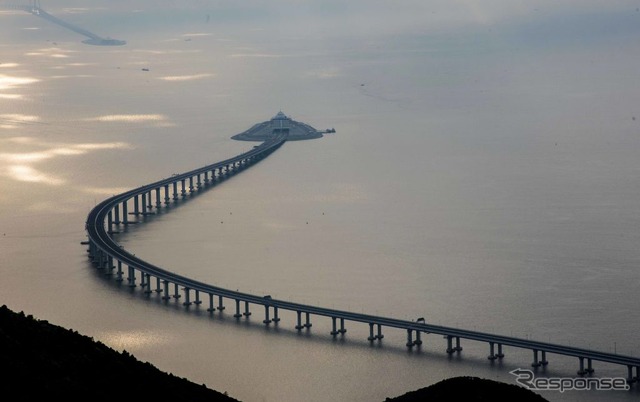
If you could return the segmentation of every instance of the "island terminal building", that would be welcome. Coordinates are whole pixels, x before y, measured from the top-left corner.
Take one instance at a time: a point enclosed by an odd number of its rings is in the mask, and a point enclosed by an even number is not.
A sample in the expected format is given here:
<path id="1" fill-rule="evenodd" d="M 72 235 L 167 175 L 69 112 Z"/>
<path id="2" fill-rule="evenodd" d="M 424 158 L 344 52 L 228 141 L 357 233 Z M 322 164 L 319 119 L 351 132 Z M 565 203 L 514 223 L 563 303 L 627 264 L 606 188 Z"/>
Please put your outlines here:
<path id="1" fill-rule="evenodd" d="M 323 134 L 331 133 L 335 133 L 335 129 L 330 129 L 319 131 L 307 124 L 293 120 L 281 111 L 268 121 L 258 123 L 242 133 L 235 135 L 232 138 L 236 140 L 247 141 L 265 141 L 272 138 L 283 131 L 288 133 L 287 141 L 315 139 L 323 137 Z"/>

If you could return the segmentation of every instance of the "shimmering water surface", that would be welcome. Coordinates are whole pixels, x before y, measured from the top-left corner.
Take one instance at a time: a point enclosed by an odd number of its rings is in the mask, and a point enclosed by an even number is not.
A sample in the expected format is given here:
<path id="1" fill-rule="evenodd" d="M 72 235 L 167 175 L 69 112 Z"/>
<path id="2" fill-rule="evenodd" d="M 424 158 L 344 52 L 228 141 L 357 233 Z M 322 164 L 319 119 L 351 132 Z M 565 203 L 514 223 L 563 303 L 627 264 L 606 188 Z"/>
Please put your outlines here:
<path id="1" fill-rule="evenodd" d="M 329 319 L 315 318 L 312 331 L 297 334 L 293 317 L 285 313 L 278 327 L 264 328 L 260 309 L 247 321 L 169 303 L 116 284 L 91 268 L 83 245 L 85 216 L 96 203 L 114 193 L 238 154 L 255 145 L 229 139 L 280 110 L 319 129 L 336 127 L 337 133 L 318 140 L 286 144 L 263 162 L 183 205 L 118 235 L 117 240 L 137 255 L 181 274 L 230 288 L 311 304 L 408 319 L 423 317 L 430 322 L 634 355 L 639 353 L 640 314 L 637 307 L 640 206 L 640 84 L 640 15 L 633 1 L 573 2 L 464 1 L 338 2 L 97 1 L 83 2 L 66 0 L 42 5 L 51 14 L 103 36 L 126 40 L 126 46 L 102 47 L 82 44 L 83 36 L 21 11 L 0 10 L 0 303 L 78 331 L 166 370 L 246 401 L 380 401 L 452 376 L 475 375 L 514 383 L 510 370 L 529 366 L 532 352 L 507 349 L 503 363 L 489 363 L 487 345 L 466 342 L 461 356 L 447 357 L 443 338 L 427 334 L 422 350 L 406 351 L 403 331 L 386 330 L 384 342 L 368 345 L 368 326 L 350 323 L 345 339 L 331 340 Z M 542 393 L 549 400 L 637 400 L 638 392 Z M 549 366 L 540 375 L 575 376 L 577 360 L 551 355 Z M 625 376 L 625 368 L 595 363 L 598 376 Z"/>

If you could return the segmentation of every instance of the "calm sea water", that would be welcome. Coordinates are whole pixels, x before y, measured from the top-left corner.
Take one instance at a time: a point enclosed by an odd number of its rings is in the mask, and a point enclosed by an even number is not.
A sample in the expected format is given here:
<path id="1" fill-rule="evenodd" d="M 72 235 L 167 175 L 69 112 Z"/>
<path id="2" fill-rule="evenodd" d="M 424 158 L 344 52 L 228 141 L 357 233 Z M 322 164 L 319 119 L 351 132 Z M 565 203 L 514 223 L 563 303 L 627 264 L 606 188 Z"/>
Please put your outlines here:
<path id="1" fill-rule="evenodd" d="M 511 1 L 473 2 L 290 2 L 272 2 L 84 2 L 64 1 L 42 6 L 56 16 L 101 35 L 128 41 L 124 47 L 94 47 L 82 44 L 82 36 L 23 12 L 0 11 L 0 303 L 86 334 L 165 370 L 247 401 L 380 401 L 452 376 L 473 375 L 514 383 L 510 370 L 530 366 L 531 352 L 507 349 L 503 363 L 489 364 L 486 345 L 466 342 L 461 356 L 447 357 L 443 338 L 428 334 L 420 351 L 407 352 L 402 331 L 386 330 L 384 342 L 369 346 L 366 327 L 350 324 L 345 339 L 331 340 L 330 321 L 317 318 L 311 331 L 297 334 L 293 317 L 284 313 L 280 326 L 264 328 L 260 309 L 247 321 L 160 301 L 116 284 L 93 269 L 86 259 L 84 220 L 95 203 L 117 192 L 238 154 L 255 144 L 230 141 L 231 136 L 282 111 L 319 129 L 336 127 L 337 133 L 318 140 L 286 144 L 265 161 L 184 205 L 117 236 L 118 241 L 137 255 L 181 274 L 230 288 L 312 304 L 461 327 L 634 355 L 639 353 L 640 316 L 638 312 L 640 195 L 639 14 L 633 2 L 542 2 L 536 5 Z M 637 390 L 629 393 L 542 393 L 549 400 L 637 400 Z M 550 365 L 539 375 L 575 376 L 577 360 L 549 355 Z M 595 363 L 598 376 L 625 376 L 625 368 Z"/>

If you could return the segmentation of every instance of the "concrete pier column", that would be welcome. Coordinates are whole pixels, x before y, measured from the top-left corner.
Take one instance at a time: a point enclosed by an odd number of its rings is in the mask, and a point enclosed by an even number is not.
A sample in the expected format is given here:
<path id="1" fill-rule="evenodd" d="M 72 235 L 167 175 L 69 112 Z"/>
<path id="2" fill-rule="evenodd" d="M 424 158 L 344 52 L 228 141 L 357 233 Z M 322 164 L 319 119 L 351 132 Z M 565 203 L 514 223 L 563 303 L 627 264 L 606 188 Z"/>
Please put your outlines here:
<path id="1" fill-rule="evenodd" d="M 577 373 L 579 375 L 584 375 L 586 372 L 584 368 L 584 359 L 583 357 L 579 357 L 579 369 Z"/>
<path id="2" fill-rule="evenodd" d="M 161 279 L 158 277 L 156 277 L 156 287 L 155 292 L 157 293 L 161 293 L 162 291 L 161 283 Z"/>
<path id="3" fill-rule="evenodd" d="M 407 329 L 407 341 L 406 346 L 410 348 L 411 348 L 414 346 L 413 337 L 413 330 L 411 329 Z"/>
<path id="4" fill-rule="evenodd" d="M 113 221 L 112 210 L 110 210 L 107 215 L 107 232 L 110 233 L 111 233 L 113 224 Z"/>
<path id="5" fill-rule="evenodd" d="M 209 308 L 206 310 L 209 312 L 213 312 L 215 311 L 214 302 L 214 295 L 212 294 L 208 294 L 209 296 Z"/>
<path id="6" fill-rule="evenodd" d="M 146 290 L 143 292 L 146 294 L 150 294 L 154 292 L 151 289 L 151 281 L 150 274 L 147 273 L 143 275 L 145 276 Z"/>
<path id="7" fill-rule="evenodd" d="M 174 299 L 178 299 L 182 296 L 179 293 L 179 287 L 177 283 L 174 283 L 174 292 L 173 297 Z"/>
<path id="8" fill-rule="evenodd" d="M 168 205 L 170 202 L 170 193 L 169 186 L 168 184 L 164 186 L 165 195 L 164 200 L 165 205 Z"/>
<path id="9" fill-rule="evenodd" d="M 548 361 L 546 359 L 546 351 L 541 351 L 541 357 L 540 364 L 544 366 L 548 365 Z M 591 359 L 589 359 L 589 366 L 591 363 Z"/>
<path id="10" fill-rule="evenodd" d="M 236 313 L 234 315 L 235 318 L 239 318 L 243 316 L 242 315 L 240 312 L 240 300 L 237 299 L 235 300 L 236 304 Z"/>
<path id="11" fill-rule="evenodd" d="M 205 171 L 204 174 L 204 183 L 207 184 L 209 183 L 209 171 Z"/>
<path id="12" fill-rule="evenodd" d="M 225 306 L 223 304 L 223 298 L 220 294 L 219 296 L 219 300 L 217 309 L 219 310 L 217 311 L 221 311 L 225 310 Z"/>
<path id="13" fill-rule="evenodd" d="M 267 305 L 265 305 L 265 319 L 263 321 L 264 324 L 269 324 L 271 323 L 271 319 L 269 317 L 269 306 Z"/>
<path id="14" fill-rule="evenodd" d="M 103 261 L 103 254 L 102 250 L 99 250 L 99 248 L 97 253 L 98 255 L 97 268 L 100 269 L 102 268 L 104 264 Z"/>
<path id="15" fill-rule="evenodd" d="M 184 306 L 189 306 L 193 303 L 190 302 L 190 288 L 186 287 L 184 287 L 183 290 L 184 290 L 185 300 L 183 303 Z"/>
<path id="16" fill-rule="evenodd" d="M 140 279 L 140 287 L 144 289 L 146 286 L 145 277 L 145 273 L 141 271 L 140 274 L 141 278 Z"/>
<path id="17" fill-rule="evenodd" d="M 182 179 L 181 182 L 181 195 L 183 198 L 186 197 L 186 188 L 185 179 Z"/>
<path id="18" fill-rule="evenodd" d="M 371 342 L 375 340 L 376 339 L 374 335 L 374 323 L 369 323 L 369 327 L 370 333 L 369 337 L 366 339 L 369 340 Z"/>
<path id="19" fill-rule="evenodd" d="M 305 329 L 306 327 L 307 329 L 312 327 L 312 325 L 310 321 L 310 313 L 307 312 L 305 313 L 306 317 L 306 321 L 304 325 Z"/>
<path id="20" fill-rule="evenodd" d="M 114 224 L 118 225 L 121 223 L 120 218 L 120 204 L 116 204 L 114 207 L 114 211 L 115 219 Z"/>
<path id="21" fill-rule="evenodd" d="M 201 176 L 200 174 L 197 174 L 197 181 L 196 185 L 199 190 L 202 187 Z"/>
<path id="22" fill-rule="evenodd" d="M 592 364 L 592 360 L 593 359 L 589 358 L 587 360 L 587 367 L 586 371 L 588 374 L 592 374 L 595 370 L 593 368 Z"/>
<path id="23" fill-rule="evenodd" d="M 122 276 L 123 276 L 122 266 L 122 262 L 119 260 L 118 259 L 117 266 L 116 281 L 118 282 L 122 282 L 123 280 Z"/>
<path id="24" fill-rule="evenodd" d="M 384 337 L 384 335 L 382 333 L 382 326 L 381 324 L 377 324 L 377 333 L 376 337 L 378 340 L 382 340 Z"/>
<path id="25" fill-rule="evenodd" d="M 147 195 L 148 194 L 144 193 L 141 195 L 142 213 L 144 215 L 146 215 L 147 211 Z"/>
<path id="26" fill-rule="evenodd" d="M 173 201 L 178 200 L 179 196 L 178 195 L 177 185 L 177 181 L 176 181 L 172 183 L 173 185 Z"/>
<path id="27" fill-rule="evenodd" d="M 331 335 L 334 337 L 338 334 L 336 322 L 336 317 L 331 317 L 332 319 L 332 331 L 330 332 L 330 336 Z"/>
<path id="28" fill-rule="evenodd" d="M 159 187 L 155 189 L 156 193 L 156 208 L 159 209 L 160 209 L 162 205 L 161 200 L 161 188 Z"/>
<path id="29" fill-rule="evenodd" d="M 541 366 L 541 364 L 538 359 L 538 350 L 535 350 L 534 348 L 533 352 L 534 356 L 534 360 L 531 365 L 533 367 L 537 367 Z"/>
<path id="30" fill-rule="evenodd" d="M 303 328 L 301 321 L 301 312 L 299 311 L 297 311 L 297 326 L 296 324 L 295 329 L 300 330 Z"/>
<path id="31" fill-rule="evenodd" d="M 136 281 L 135 275 L 135 271 L 133 267 L 129 266 L 128 267 L 128 286 L 131 287 L 136 287 L 136 286 L 135 279 Z"/>
<path id="32" fill-rule="evenodd" d="M 502 359 L 504 356 L 504 354 L 502 350 L 503 345 L 500 343 L 498 343 L 498 353 L 496 355 L 497 358 Z M 543 359 L 544 361 L 544 356 L 545 352 L 541 352 L 543 353 Z"/>
<path id="33" fill-rule="evenodd" d="M 341 318 L 340 321 L 340 328 L 339 332 L 342 334 L 345 334 L 347 331 L 344 324 L 344 318 Z"/>
<path id="34" fill-rule="evenodd" d="M 193 176 L 190 176 L 189 179 L 189 192 L 193 192 L 194 191 Z"/>
<path id="35" fill-rule="evenodd" d="M 251 314 L 251 312 L 249 310 L 249 302 L 247 301 L 245 301 L 245 310 L 243 314 L 245 317 L 249 317 Z"/>
<path id="36" fill-rule="evenodd" d="M 640 366 L 636 366 L 636 375 L 634 380 L 640 382 Z"/>
<path id="37" fill-rule="evenodd" d="M 627 383 L 630 384 L 634 383 L 637 379 L 633 377 L 633 366 L 629 365 L 627 367 L 628 370 Z"/>
<path id="38" fill-rule="evenodd" d="M 168 300 L 171 298 L 169 294 L 169 284 L 168 280 L 163 280 L 164 290 L 164 294 L 162 298 L 164 300 Z"/>
<path id="39" fill-rule="evenodd" d="M 495 355 L 494 348 L 494 342 L 489 342 L 490 348 L 490 353 L 488 357 L 489 360 L 494 360 L 498 357 Z"/>
<path id="40" fill-rule="evenodd" d="M 418 346 L 422 345 L 421 335 L 421 331 L 416 330 L 416 341 L 415 339 L 414 344 Z"/>
<path id="41" fill-rule="evenodd" d="M 153 208 L 152 201 L 152 192 L 151 190 L 147 192 L 147 205 L 148 209 L 152 209 Z"/>
<path id="42" fill-rule="evenodd" d="M 140 212 L 139 207 L 139 196 L 137 195 L 135 195 L 133 199 L 134 199 L 134 215 L 138 216 Z"/>
<path id="43" fill-rule="evenodd" d="M 122 202 L 122 207 L 123 215 L 122 219 L 123 219 L 122 223 L 125 225 L 128 225 L 128 217 L 127 204 L 127 200 L 126 200 Z"/>
<path id="44" fill-rule="evenodd" d="M 456 351 L 460 352 L 460 351 L 464 350 L 463 349 L 460 344 L 460 337 L 456 337 Z M 501 344 L 500 346 L 500 351 L 501 349 Z"/>
<path id="45" fill-rule="evenodd" d="M 275 323 L 277 323 L 281 320 L 280 319 L 278 316 L 278 308 L 279 307 L 275 306 L 273 308 L 274 314 L 273 312 L 273 317 L 272 321 Z"/>
<path id="46" fill-rule="evenodd" d="M 203 302 L 200 300 L 199 291 L 197 290 L 195 290 L 195 299 L 194 304 L 199 305 Z"/>
<path id="47" fill-rule="evenodd" d="M 446 337 L 447 341 L 447 345 L 446 352 L 448 354 L 453 354 L 455 350 L 453 349 L 452 345 L 452 341 L 453 337 L 451 335 L 447 335 Z"/>
<path id="48" fill-rule="evenodd" d="M 107 260 L 107 265 L 105 275 L 111 275 L 113 268 L 114 268 L 113 263 L 113 257 L 110 255 L 108 255 Z"/>

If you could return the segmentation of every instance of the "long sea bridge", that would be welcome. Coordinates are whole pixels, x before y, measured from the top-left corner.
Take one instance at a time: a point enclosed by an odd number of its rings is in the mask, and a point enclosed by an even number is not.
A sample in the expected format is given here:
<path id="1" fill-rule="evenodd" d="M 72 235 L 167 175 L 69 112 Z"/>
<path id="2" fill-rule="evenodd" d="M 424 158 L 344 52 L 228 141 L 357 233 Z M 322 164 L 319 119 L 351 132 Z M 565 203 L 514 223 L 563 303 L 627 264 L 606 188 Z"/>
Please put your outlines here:
<path id="1" fill-rule="evenodd" d="M 154 209 L 159 210 L 188 198 L 199 191 L 225 180 L 267 157 L 287 141 L 288 130 L 274 130 L 272 137 L 249 151 L 223 161 L 215 163 L 142 186 L 104 200 L 91 210 L 86 221 L 88 253 L 90 258 L 97 267 L 133 288 L 139 286 L 145 294 L 158 293 L 165 300 L 184 298 L 183 306 L 207 303 L 209 312 L 217 311 L 221 313 L 230 305 L 236 319 L 248 318 L 252 313 L 251 308 L 263 309 L 264 313 L 263 324 L 276 326 L 280 320 L 279 312 L 283 310 L 296 313 L 295 330 L 311 329 L 313 317 L 326 317 L 331 319 L 332 329 L 330 333 L 333 337 L 342 336 L 347 332 L 346 323 L 366 324 L 369 328 L 368 342 L 380 341 L 384 338 L 383 329 L 398 329 L 406 332 L 406 348 L 422 345 L 422 334 L 437 334 L 446 339 L 446 353 L 451 354 L 462 352 L 461 339 L 487 343 L 489 360 L 504 359 L 505 347 L 528 349 L 533 353 L 531 366 L 536 367 L 548 365 L 547 354 L 571 356 L 577 359 L 579 376 L 594 373 L 593 362 L 598 361 L 627 367 L 627 382 L 631 384 L 640 381 L 640 358 L 563 345 L 489 333 L 430 324 L 423 320 L 411 321 L 315 306 L 275 299 L 270 296 L 256 295 L 227 289 L 191 279 L 142 260 L 124 249 L 111 236 L 121 228 L 131 224 L 143 223 L 145 216 L 155 214 Z"/>

